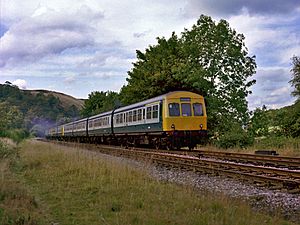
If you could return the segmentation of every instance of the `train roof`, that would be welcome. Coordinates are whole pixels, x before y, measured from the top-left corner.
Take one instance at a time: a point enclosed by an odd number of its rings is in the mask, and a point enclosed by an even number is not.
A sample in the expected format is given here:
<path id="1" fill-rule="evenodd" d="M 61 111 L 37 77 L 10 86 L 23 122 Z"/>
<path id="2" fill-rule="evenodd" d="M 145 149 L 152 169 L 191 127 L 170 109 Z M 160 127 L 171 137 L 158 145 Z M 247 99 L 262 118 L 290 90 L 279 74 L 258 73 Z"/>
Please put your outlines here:
<path id="1" fill-rule="evenodd" d="M 164 99 L 169 96 L 173 96 L 177 95 L 181 93 L 185 93 L 191 95 L 189 94 L 200 96 L 198 97 L 203 97 L 200 95 L 196 94 L 192 92 L 186 91 L 175 91 L 173 92 L 169 92 L 165 94 L 149 99 L 136 103 L 126 106 L 119 108 L 115 110 L 116 114 L 118 112 L 125 111 L 130 109 L 135 108 L 149 104 L 156 102 L 162 101 Z"/>
<path id="2" fill-rule="evenodd" d="M 135 108 L 146 105 L 146 104 L 150 104 L 151 103 L 160 101 L 164 99 L 167 94 L 163 94 L 165 95 L 161 95 L 150 99 L 145 100 L 141 102 L 135 103 L 127 106 L 121 107 L 115 110 L 115 112 L 119 112 L 128 110 L 134 108 Z"/>
<path id="3" fill-rule="evenodd" d="M 106 116 L 111 114 L 112 112 L 112 110 L 107 112 L 101 113 L 87 118 L 90 119 L 94 119 L 94 118 Z"/>

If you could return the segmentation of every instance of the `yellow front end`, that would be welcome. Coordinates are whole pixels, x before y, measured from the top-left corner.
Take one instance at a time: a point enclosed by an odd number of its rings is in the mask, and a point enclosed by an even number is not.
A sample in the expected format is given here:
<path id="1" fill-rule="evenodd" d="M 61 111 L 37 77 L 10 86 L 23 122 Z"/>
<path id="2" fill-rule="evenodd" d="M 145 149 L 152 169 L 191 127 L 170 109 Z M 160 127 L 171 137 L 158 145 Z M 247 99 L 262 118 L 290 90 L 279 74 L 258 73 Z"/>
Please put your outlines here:
<path id="1" fill-rule="evenodd" d="M 205 105 L 204 98 L 200 95 L 191 92 L 179 91 L 177 92 L 173 92 L 167 95 L 163 102 L 163 109 L 162 113 L 163 119 L 163 131 L 191 131 L 200 130 L 207 131 L 207 118 Z"/>

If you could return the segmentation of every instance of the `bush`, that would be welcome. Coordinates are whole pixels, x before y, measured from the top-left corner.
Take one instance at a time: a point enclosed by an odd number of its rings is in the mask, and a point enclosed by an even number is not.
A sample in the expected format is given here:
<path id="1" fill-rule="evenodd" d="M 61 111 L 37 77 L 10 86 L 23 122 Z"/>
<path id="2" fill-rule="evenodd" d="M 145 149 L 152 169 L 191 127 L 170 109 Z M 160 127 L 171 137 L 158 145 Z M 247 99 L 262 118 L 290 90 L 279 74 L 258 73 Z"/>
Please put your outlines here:
<path id="1" fill-rule="evenodd" d="M 290 138 L 283 136 L 277 136 L 273 135 L 275 136 L 270 136 L 265 138 L 259 139 L 257 139 L 256 138 L 254 147 L 258 149 L 270 149 L 274 148 L 279 149 L 285 149 L 289 148 L 296 149 L 300 149 L 300 142 L 299 138 Z"/>
<path id="2" fill-rule="evenodd" d="M 17 153 L 17 149 L 9 146 L 0 141 L 0 161 L 1 159 L 10 158 L 16 155 Z"/>
<path id="3" fill-rule="evenodd" d="M 5 136 L 11 139 L 18 144 L 19 143 L 23 140 L 29 137 L 29 132 L 23 129 L 13 129 L 15 130 L 10 130 L 5 133 Z"/>
<path id="4" fill-rule="evenodd" d="M 226 148 L 224 149 L 236 147 L 243 148 L 244 148 L 253 144 L 254 140 L 253 136 L 251 135 L 243 129 L 238 125 L 234 125 L 226 132 L 225 132 L 217 138 L 214 142 L 215 145 L 221 148 Z"/>

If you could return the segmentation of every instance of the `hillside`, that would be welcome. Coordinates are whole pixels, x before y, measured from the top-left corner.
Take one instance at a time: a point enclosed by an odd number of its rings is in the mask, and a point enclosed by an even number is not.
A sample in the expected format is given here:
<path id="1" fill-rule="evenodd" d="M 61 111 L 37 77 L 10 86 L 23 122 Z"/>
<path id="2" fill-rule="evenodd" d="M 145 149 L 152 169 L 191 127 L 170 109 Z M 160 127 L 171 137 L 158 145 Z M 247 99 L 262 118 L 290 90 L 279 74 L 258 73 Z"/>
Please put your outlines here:
<path id="1" fill-rule="evenodd" d="M 299 138 L 300 136 L 300 102 L 298 99 L 294 104 L 277 109 L 267 109 L 264 107 L 261 109 L 257 108 L 254 112 L 252 119 L 252 128 L 254 128 L 256 135 L 261 136 L 266 136 L 271 135 L 275 136 Z"/>
<path id="2" fill-rule="evenodd" d="M 48 96 L 53 95 L 53 96 L 58 98 L 60 101 L 64 109 L 68 109 L 69 108 L 73 105 L 80 110 L 82 109 L 84 102 L 84 100 L 82 99 L 77 99 L 69 95 L 66 95 L 66 94 L 53 91 L 45 90 L 24 90 L 25 92 L 29 92 L 33 95 L 37 95 L 38 93 L 42 93 L 43 95 Z"/>
<path id="3" fill-rule="evenodd" d="M 10 83 L 0 84 L 0 103 L 1 107 L 0 112 L 1 112 L 0 125 L 3 124 L 0 128 L 0 133 L 12 129 L 24 129 L 28 131 L 43 134 L 46 128 L 53 125 L 70 121 L 80 117 L 79 113 L 83 105 L 83 100 L 79 100 L 65 94 L 44 90 L 21 90 L 16 86 L 15 86 Z"/>

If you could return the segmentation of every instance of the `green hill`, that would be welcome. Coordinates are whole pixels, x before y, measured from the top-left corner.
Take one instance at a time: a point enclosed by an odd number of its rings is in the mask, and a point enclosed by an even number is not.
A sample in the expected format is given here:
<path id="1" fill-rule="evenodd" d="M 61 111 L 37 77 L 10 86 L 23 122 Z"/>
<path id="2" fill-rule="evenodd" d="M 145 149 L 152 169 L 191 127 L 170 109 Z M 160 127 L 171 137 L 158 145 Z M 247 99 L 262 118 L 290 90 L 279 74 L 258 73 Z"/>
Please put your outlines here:
<path id="1" fill-rule="evenodd" d="M 51 95 L 58 98 L 59 99 L 61 103 L 63 108 L 66 110 L 74 105 L 77 109 L 81 110 L 83 106 L 84 102 L 84 99 L 77 99 L 71 96 L 67 95 L 66 94 L 53 91 L 45 90 L 24 90 L 25 92 L 29 92 L 30 94 L 37 95 L 41 93 L 45 95 L 46 96 L 51 96 Z"/>
<path id="2" fill-rule="evenodd" d="M 41 134 L 44 132 L 44 129 L 55 124 L 73 120 L 75 118 L 79 118 L 79 113 L 82 108 L 84 100 L 80 100 L 68 95 L 56 92 L 44 90 L 22 90 L 8 82 L 4 84 L 0 84 L 0 101 L 2 113 L 5 117 L 0 118 L 0 132 L 13 128 L 20 128 L 33 132 Z M 16 114 L 11 116 L 17 118 L 19 124 L 14 124 L 13 118 L 9 120 L 10 114 Z M 10 122 L 10 126 L 6 125 Z"/>
<path id="3" fill-rule="evenodd" d="M 269 120 L 269 126 L 271 127 L 275 127 L 280 128 L 280 133 L 286 136 L 296 137 L 300 137 L 300 101 L 296 101 L 293 105 L 288 106 L 278 109 L 270 110 L 266 111 L 267 115 L 267 117 Z"/>

